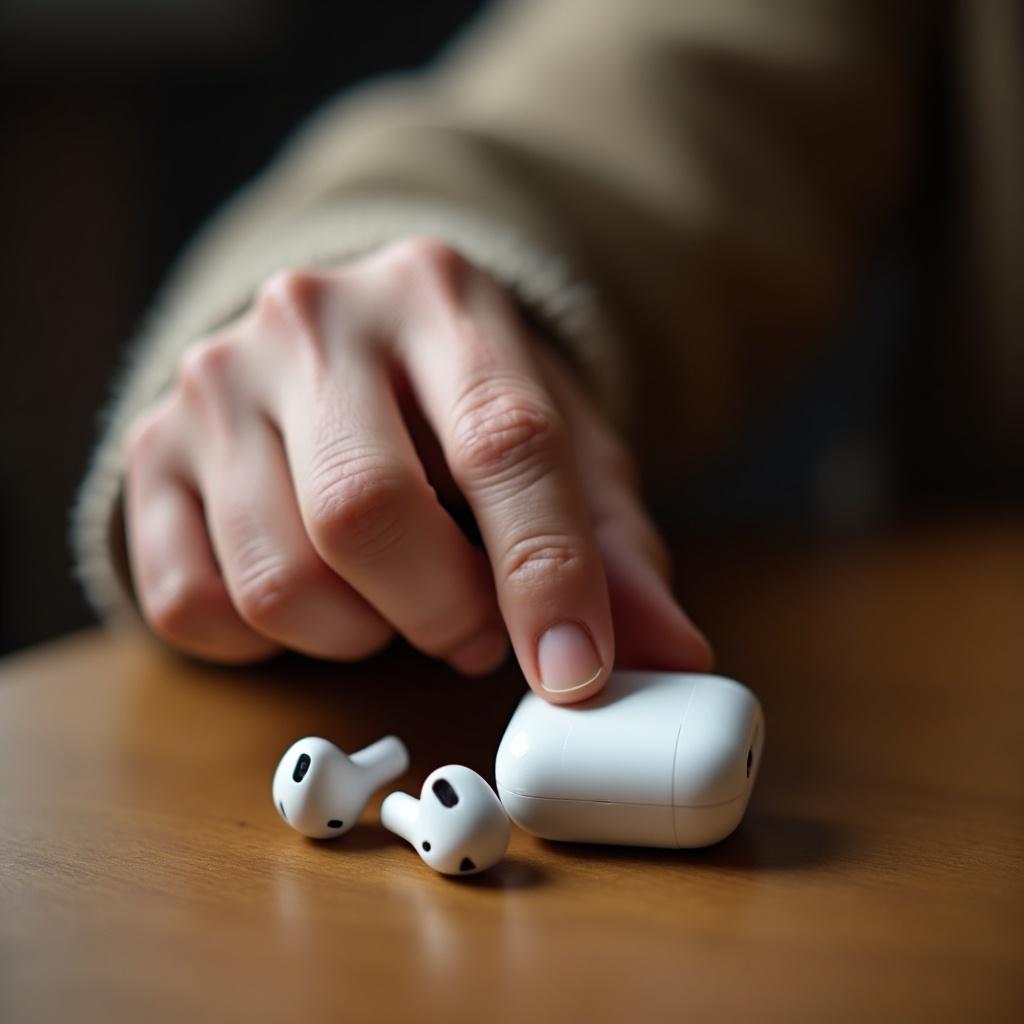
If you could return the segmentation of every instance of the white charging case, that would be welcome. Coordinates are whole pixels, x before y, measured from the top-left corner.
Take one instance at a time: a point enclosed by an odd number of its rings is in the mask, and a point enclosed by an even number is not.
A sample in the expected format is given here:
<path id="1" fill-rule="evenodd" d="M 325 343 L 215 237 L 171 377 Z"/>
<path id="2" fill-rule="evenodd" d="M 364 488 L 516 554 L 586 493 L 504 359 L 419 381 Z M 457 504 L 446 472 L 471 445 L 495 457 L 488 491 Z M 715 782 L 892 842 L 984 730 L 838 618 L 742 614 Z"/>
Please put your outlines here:
<path id="1" fill-rule="evenodd" d="M 700 847 L 719 841 L 735 830 L 743 816 L 757 773 L 764 741 L 763 716 L 759 702 L 747 687 L 718 675 L 616 670 L 600 694 L 580 704 L 554 706 L 531 692 L 522 698 L 506 730 L 497 753 L 495 770 L 498 794 L 512 821 L 530 833 L 551 840 L 664 847 Z"/>

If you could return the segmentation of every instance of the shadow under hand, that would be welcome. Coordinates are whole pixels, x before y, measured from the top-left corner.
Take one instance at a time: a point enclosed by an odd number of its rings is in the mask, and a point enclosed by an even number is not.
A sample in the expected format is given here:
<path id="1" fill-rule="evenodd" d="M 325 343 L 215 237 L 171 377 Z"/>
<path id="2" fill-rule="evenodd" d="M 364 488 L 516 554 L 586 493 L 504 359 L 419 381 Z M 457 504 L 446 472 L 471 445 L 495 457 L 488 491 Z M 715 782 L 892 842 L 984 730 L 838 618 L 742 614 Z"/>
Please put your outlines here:
<path id="1" fill-rule="evenodd" d="M 163 715 L 178 714 L 184 729 L 193 724 L 200 706 L 207 729 L 222 735 L 245 735 L 247 744 L 271 765 L 296 738 L 306 735 L 324 736 L 351 752 L 388 733 L 402 737 L 413 759 L 408 772 L 393 787 L 417 790 L 426 773 L 445 763 L 462 763 L 489 778 L 493 774 L 494 755 L 511 713 L 527 687 L 512 659 L 485 679 L 467 678 L 396 641 L 389 649 L 360 663 L 340 664 L 285 653 L 262 665 L 243 669 L 204 665 L 169 653 L 172 687 L 164 682 L 147 695 L 136 686 L 134 699 L 141 705 L 132 712 L 136 720 L 153 713 L 157 703 Z"/>

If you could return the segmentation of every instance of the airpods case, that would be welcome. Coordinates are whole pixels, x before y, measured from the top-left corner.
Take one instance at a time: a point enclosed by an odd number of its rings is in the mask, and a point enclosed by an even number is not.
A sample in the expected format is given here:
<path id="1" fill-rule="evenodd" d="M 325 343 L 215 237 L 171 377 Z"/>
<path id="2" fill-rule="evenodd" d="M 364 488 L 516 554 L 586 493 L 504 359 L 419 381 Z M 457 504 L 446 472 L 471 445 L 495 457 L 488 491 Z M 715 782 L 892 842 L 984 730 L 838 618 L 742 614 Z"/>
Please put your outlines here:
<path id="1" fill-rule="evenodd" d="M 721 840 L 737 827 L 745 810 L 758 769 L 764 738 L 763 715 L 758 701 L 748 688 L 730 679 L 712 675 L 660 672 L 616 671 L 598 696 L 575 705 L 552 705 L 531 692 L 519 703 L 498 748 L 495 771 L 498 794 L 511 819 L 529 833 L 552 840 L 662 847 L 701 847 Z"/>

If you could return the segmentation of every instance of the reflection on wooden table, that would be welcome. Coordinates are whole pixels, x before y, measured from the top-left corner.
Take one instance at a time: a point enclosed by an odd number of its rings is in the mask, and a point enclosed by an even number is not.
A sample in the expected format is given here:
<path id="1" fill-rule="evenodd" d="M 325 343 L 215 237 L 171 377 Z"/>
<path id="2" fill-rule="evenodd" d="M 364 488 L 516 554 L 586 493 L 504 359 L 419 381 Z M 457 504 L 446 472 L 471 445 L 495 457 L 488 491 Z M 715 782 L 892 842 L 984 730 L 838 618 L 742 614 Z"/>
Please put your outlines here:
<path id="1" fill-rule="evenodd" d="M 464 681 L 404 650 L 352 667 L 285 659 L 257 670 L 224 671 L 177 659 L 140 634 L 81 633 L 0 664 L 0 1012 L 1 1020 L 281 1020 L 316 1014 L 356 1020 L 1011 1020 L 1024 1007 L 1024 807 L 1024 527 L 981 522 L 836 545 L 710 537 L 679 553 L 679 578 L 686 603 L 717 644 L 720 671 L 747 682 L 763 700 L 769 743 L 749 814 L 734 836 L 710 850 L 681 852 L 557 845 L 514 831 L 509 859 L 489 874 L 454 882 L 434 874 L 402 842 L 375 824 L 376 801 L 358 828 L 333 844 L 307 841 L 282 825 L 269 801 L 270 777 L 282 751 L 300 734 L 323 734 L 350 750 L 392 731 L 407 740 L 414 762 L 401 783 L 415 793 L 427 771 L 448 760 L 465 763 L 491 777 L 495 747 L 523 686 L 512 667 L 485 681 Z"/>

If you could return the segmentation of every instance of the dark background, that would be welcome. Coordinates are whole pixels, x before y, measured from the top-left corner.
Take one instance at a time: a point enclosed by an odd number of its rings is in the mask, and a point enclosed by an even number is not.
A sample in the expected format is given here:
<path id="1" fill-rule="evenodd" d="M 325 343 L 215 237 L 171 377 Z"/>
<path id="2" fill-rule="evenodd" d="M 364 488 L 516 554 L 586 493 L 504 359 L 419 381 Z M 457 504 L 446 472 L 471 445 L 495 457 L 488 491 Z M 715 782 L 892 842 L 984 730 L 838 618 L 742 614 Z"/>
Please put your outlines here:
<path id="1" fill-rule="evenodd" d="M 319 101 L 347 84 L 382 71 L 419 66 L 481 5 L 480 0 L 338 3 L 298 0 L 0 0 L 0 126 L 0 214 L 4 241 L 0 280 L 2 401 L 0 405 L 0 652 L 37 641 L 92 620 L 71 575 L 67 539 L 68 511 L 98 431 L 97 413 L 106 399 L 119 354 L 178 250 L 212 209 L 264 165 L 284 137 Z"/>

